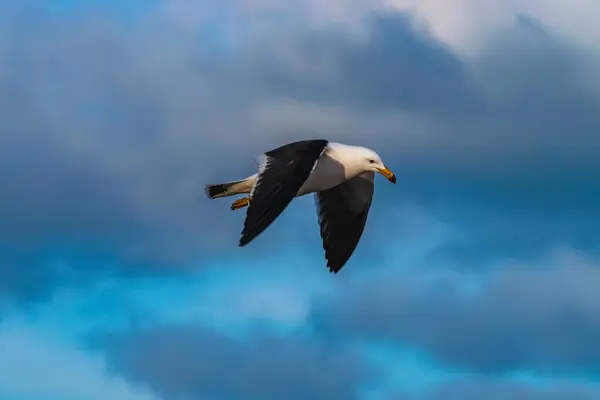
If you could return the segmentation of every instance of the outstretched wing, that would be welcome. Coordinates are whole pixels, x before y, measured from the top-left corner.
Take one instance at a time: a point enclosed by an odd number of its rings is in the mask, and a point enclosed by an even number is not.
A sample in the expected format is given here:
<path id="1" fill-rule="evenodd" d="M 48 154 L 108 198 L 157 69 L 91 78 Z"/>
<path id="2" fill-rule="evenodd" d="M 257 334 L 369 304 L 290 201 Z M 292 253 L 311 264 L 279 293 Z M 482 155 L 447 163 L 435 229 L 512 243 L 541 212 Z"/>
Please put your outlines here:
<path id="1" fill-rule="evenodd" d="M 294 198 L 298 191 L 309 176 L 315 164 L 328 144 L 327 140 L 307 140 L 288 144 L 265 153 L 264 163 L 260 166 L 256 182 L 250 195 L 250 204 L 248 208 L 239 245 L 244 246 L 254 239 L 260 234 L 275 220 Z"/>
<path id="2" fill-rule="evenodd" d="M 317 192 L 315 196 L 322 240 L 328 267 L 331 272 L 336 273 L 342 268 L 351 256 L 359 241 L 365 226 L 374 191 L 374 173 L 366 172 L 325 191 Z"/>

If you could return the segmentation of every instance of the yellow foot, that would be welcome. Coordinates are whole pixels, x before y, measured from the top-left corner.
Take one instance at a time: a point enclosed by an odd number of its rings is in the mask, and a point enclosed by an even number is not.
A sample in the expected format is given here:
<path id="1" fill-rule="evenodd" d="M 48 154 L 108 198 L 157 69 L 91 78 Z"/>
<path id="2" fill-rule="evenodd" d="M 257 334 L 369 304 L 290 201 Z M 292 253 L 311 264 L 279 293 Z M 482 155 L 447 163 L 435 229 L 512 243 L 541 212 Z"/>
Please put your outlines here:
<path id="1" fill-rule="evenodd" d="M 240 209 L 249 205 L 249 197 L 245 197 L 235 201 L 231 206 L 231 210 L 235 210 Z"/>

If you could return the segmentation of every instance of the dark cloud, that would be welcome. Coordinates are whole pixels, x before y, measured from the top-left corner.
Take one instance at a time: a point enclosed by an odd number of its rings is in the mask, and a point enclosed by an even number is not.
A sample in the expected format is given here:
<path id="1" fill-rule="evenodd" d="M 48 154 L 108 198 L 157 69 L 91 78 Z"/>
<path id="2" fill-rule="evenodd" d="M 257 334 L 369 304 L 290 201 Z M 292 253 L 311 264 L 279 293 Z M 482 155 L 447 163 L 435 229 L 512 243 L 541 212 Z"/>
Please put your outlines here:
<path id="1" fill-rule="evenodd" d="M 534 267 L 520 264 L 506 265 L 482 276 L 440 270 L 436 279 L 409 275 L 390 277 L 388 273 L 345 289 L 343 298 L 317 302 L 312 319 L 322 332 L 334 335 L 348 335 L 376 340 L 386 339 L 402 345 L 419 348 L 443 364 L 455 365 L 487 373 L 501 373 L 525 369 L 549 372 L 579 372 L 597 374 L 600 354 L 595 343 L 600 330 L 597 286 L 600 282 L 600 270 L 594 262 L 575 256 L 567 256 L 543 262 Z"/>
<path id="2" fill-rule="evenodd" d="M 466 112 L 482 111 L 484 100 L 466 66 L 450 49 L 425 33 L 416 30 L 409 15 L 404 14 L 370 16 L 366 22 L 369 36 L 366 42 L 354 40 L 346 32 L 333 29 L 323 32 L 299 33 L 296 42 L 297 50 L 303 59 L 318 60 L 330 68 L 322 68 L 323 73 L 298 77 L 280 65 L 269 62 L 261 65 L 264 76 L 263 80 L 272 93 L 318 104 L 334 104 L 358 109 L 362 114 L 366 111 L 382 112 L 393 110 L 453 118 Z"/>
<path id="3" fill-rule="evenodd" d="M 562 400 L 566 399 L 573 400 L 588 400 L 597 399 L 600 394 L 600 390 L 596 387 L 582 383 L 575 383 L 567 384 L 559 382 L 550 386 L 544 386 L 513 382 L 506 380 L 495 380 L 483 378 L 479 379 L 466 379 L 453 381 L 422 393 L 398 396 L 395 400 L 477 400 L 485 398 L 491 400 Z"/>
<path id="4" fill-rule="evenodd" d="M 600 122 L 597 117 L 600 97 L 588 87 L 586 81 L 584 55 L 557 39 L 529 18 L 519 17 L 515 30 L 492 40 L 486 53 L 471 65 L 485 88 L 487 108 L 480 114 L 451 123 L 440 129 L 438 139 L 439 156 L 426 159 L 415 153 L 406 164 L 409 195 L 436 212 L 437 216 L 460 232 L 434 254 L 441 259 L 455 259 L 472 264 L 479 265 L 497 257 L 534 257 L 558 245 L 567 245 L 585 251 L 599 251 L 598 243 L 592 239 L 600 230 L 600 208 L 595 200 L 600 194 L 600 186 L 594 177 L 600 170 L 600 166 L 593 155 L 600 147 L 596 132 Z"/>
<path id="5" fill-rule="evenodd" d="M 114 370 L 134 382 L 148 385 L 158 393 L 169 399 L 275 399 L 330 399 L 349 400 L 358 398 L 358 385 L 365 384 L 377 376 L 360 356 L 349 350 L 331 343 L 326 344 L 313 339 L 300 337 L 279 337 L 258 333 L 245 339 L 234 339 L 206 328 L 189 326 L 169 326 L 154 330 L 104 338 L 103 342 Z"/>
<path id="6" fill-rule="evenodd" d="M 243 23 L 217 33 L 202 17 L 195 23 L 182 23 L 161 3 L 129 20 L 104 12 L 78 10 L 77 18 L 49 13 L 35 1 L 0 3 L 0 60 L 7 60 L 0 72 L 0 118 L 4 121 L 0 138 L 0 180 L 5 194 L 0 200 L 1 274 L 6 276 L 1 292 L 26 298 L 42 292 L 40 284 L 23 284 L 43 275 L 48 286 L 61 279 L 52 265 L 60 262 L 72 265 L 114 266 L 119 273 L 134 274 L 134 265 L 144 265 L 152 271 L 181 272 L 180 266 L 217 256 L 236 247 L 243 214 L 231 215 L 226 204 L 209 203 L 201 189 L 205 183 L 239 178 L 255 171 L 254 155 L 289 140 L 318 136 L 371 146 L 380 151 L 393 169 L 401 171 L 401 193 L 383 185 L 378 191 L 378 202 L 396 201 L 398 193 L 425 206 L 433 215 L 469 232 L 491 232 L 471 244 L 451 243 L 439 254 L 469 257 L 481 249 L 515 248 L 517 241 L 531 243 L 522 253 L 536 251 L 549 243 L 561 242 L 588 250 L 598 246 L 588 239 L 598 232 L 596 197 L 600 192 L 595 173 L 598 169 L 598 97 L 585 86 L 583 57 L 530 23 L 520 23 L 511 34 L 489 44 L 489 52 L 470 62 L 412 25 L 409 15 L 370 15 L 366 37 L 358 39 L 341 29 L 311 29 L 266 23 L 253 34 L 237 31 Z M 280 243 L 288 221 L 275 224 L 245 255 Z M 506 221 L 526 221 L 496 231 L 494 214 Z M 231 39 L 227 51 L 218 48 L 219 35 Z M 524 227 L 542 227 L 519 236 Z"/>

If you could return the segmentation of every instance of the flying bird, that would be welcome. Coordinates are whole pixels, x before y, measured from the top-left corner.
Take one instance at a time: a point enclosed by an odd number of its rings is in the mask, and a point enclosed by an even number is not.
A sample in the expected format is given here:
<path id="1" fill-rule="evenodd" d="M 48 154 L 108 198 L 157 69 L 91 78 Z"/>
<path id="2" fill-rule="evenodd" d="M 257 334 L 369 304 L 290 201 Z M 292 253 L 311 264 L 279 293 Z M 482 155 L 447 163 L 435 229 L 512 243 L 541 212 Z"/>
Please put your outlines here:
<path id="1" fill-rule="evenodd" d="M 346 263 L 356 248 L 365 226 L 374 191 L 374 173 L 378 172 L 395 185 L 396 177 L 383 163 L 380 157 L 375 151 L 362 147 L 330 142 L 326 140 L 305 140 L 287 144 L 264 153 L 257 173 L 244 179 L 232 182 L 206 185 L 205 190 L 208 197 L 212 199 L 242 194 L 249 195 L 235 201 L 231 207 L 232 211 L 248 206 L 239 246 L 243 247 L 260 235 L 283 211 L 293 199 L 307 194 L 314 193 L 323 247 L 329 271 L 337 274 Z"/>

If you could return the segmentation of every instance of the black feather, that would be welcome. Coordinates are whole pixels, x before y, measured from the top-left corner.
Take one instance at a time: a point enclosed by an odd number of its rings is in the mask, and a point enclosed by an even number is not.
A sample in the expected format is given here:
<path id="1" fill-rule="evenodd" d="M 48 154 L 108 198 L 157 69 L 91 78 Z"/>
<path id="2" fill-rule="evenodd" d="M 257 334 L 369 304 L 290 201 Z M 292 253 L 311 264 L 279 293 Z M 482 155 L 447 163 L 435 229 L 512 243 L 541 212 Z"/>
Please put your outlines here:
<path id="1" fill-rule="evenodd" d="M 372 179 L 372 173 L 366 173 L 370 177 L 360 176 L 350 179 L 335 187 L 315 194 L 320 226 L 320 231 L 327 261 L 327 266 L 332 273 L 338 273 L 352 255 L 362 235 L 368 215 L 374 190 L 374 183 Z"/>
<path id="2" fill-rule="evenodd" d="M 288 144 L 265 153 L 266 157 L 264 169 L 258 176 L 247 213 L 239 245 L 244 246 L 261 234 L 284 210 L 288 206 L 311 173 L 314 166 L 328 143 L 326 140 L 307 140 Z"/>

